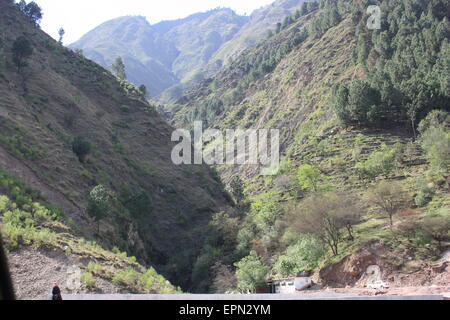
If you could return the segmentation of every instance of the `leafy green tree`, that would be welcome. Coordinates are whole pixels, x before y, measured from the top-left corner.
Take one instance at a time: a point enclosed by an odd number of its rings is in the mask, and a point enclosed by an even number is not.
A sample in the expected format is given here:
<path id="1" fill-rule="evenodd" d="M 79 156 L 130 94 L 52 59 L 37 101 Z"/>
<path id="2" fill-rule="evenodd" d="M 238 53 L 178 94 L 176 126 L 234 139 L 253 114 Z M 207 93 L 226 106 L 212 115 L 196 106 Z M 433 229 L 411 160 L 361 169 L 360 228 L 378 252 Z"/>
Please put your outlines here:
<path id="1" fill-rule="evenodd" d="M 17 70 L 20 74 L 21 69 L 27 66 L 29 64 L 25 61 L 33 54 L 33 49 L 30 42 L 27 38 L 23 36 L 20 36 L 14 41 L 12 49 L 12 57 L 13 61 L 17 68 Z"/>
<path id="2" fill-rule="evenodd" d="M 433 168 L 447 173 L 450 168 L 450 114 L 442 111 L 435 110 L 428 115 L 419 125 L 419 130 L 421 134 L 419 141 L 420 144 L 425 153 L 427 159 Z"/>
<path id="3" fill-rule="evenodd" d="M 450 130 L 446 129 L 443 127 L 433 127 L 424 132 L 420 139 L 422 149 L 424 149 L 428 160 L 433 168 L 437 169 L 441 169 L 448 172 L 450 168 Z"/>
<path id="4" fill-rule="evenodd" d="M 75 137 L 72 143 L 72 149 L 74 153 L 78 156 L 80 162 L 84 163 L 85 157 L 90 153 L 92 146 L 85 138 L 78 136 L 76 137 Z"/>
<path id="5" fill-rule="evenodd" d="M 349 89 L 348 101 L 349 105 L 348 107 L 352 120 L 358 123 L 367 123 L 369 119 L 369 113 L 372 109 L 376 109 L 376 106 L 380 103 L 380 99 L 379 94 L 375 89 L 371 88 L 367 82 L 360 80 L 356 80 L 351 83 Z"/>
<path id="6" fill-rule="evenodd" d="M 136 218 L 143 217 L 147 216 L 151 214 L 153 210 L 153 205 L 150 197 L 148 193 L 144 190 L 132 191 L 129 187 L 123 186 L 120 193 L 119 198 L 120 202 L 129 212 L 132 216 Z"/>
<path id="7" fill-rule="evenodd" d="M 144 97 L 146 100 L 148 97 L 148 92 L 146 86 L 143 84 L 139 86 L 139 92 L 141 93 L 142 97 Z"/>
<path id="8" fill-rule="evenodd" d="M 98 185 L 91 190 L 89 197 L 88 208 L 87 210 L 89 214 L 94 220 L 94 221 L 98 223 L 97 228 L 98 226 L 98 233 L 100 230 L 100 221 L 107 217 L 112 210 L 112 196 L 110 191 L 103 185 Z"/>
<path id="9" fill-rule="evenodd" d="M 260 288 L 263 288 L 267 286 L 267 279 L 269 268 L 265 265 L 263 263 L 258 255 L 255 251 L 251 251 L 250 255 L 244 258 L 235 265 L 237 269 L 236 271 L 236 275 L 238 282 L 238 289 L 244 292 L 248 291 L 253 292 Z"/>
<path id="10" fill-rule="evenodd" d="M 310 165 L 303 165 L 298 168 L 296 178 L 297 176 L 297 181 L 299 185 L 302 190 L 310 190 L 314 192 L 320 191 L 319 190 L 319 183 L 323 180 L 323 176 L 320 171 L 316 168 Z"/>
<path id="11" fill-rule="evenodd" d="M 115 75 L 121 80 L 126 80 L 126 72 L 125 65 L 121 57 L 118 57 L 114 62 L 112 66 L 112 70 Z"/>
<path id="12" fill-rule="evenodd" d="M 318 267 L 318 263 L 325 253 L 323 245 L 315 237 L 308 235 L 301 235 L 299 240 L 295 244 L 288 247 L 285 254 L 280 256 L 275 264 L 274 269 L 280 277 L 289 277 L 296 276 L 299 272 L 307 270 L 313 270 Z"/>
<path id="13" fill-rule="evenodd" d="M 37 3 L 33 1 L 27 4 L 24 0 L 21 0 L 18 5 L 19 8 L 25 16 L 29 18 L 31 22 L 36 24 L 39 25 L 40 21 L 41 21 L 43 16 L 42 14 L 42 10 Z"/>

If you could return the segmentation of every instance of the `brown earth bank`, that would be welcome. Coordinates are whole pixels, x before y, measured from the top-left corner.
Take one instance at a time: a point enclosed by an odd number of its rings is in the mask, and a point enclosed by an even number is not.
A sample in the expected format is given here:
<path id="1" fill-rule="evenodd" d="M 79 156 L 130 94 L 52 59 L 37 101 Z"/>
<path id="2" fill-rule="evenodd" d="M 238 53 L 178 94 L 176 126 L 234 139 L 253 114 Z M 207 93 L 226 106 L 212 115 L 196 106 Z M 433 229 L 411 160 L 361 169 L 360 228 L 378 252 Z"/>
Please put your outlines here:
<path id="1" fill-rule="evenodd" d="M 446 251 L 438 261 L 430 262 L 414 259 L 410 255 L 402 256 L 388 247 L 380 243 L 375 243 L 362 248 L 353 254 L 348 256 L 339 262 L 322 269 L 315 276 L 317 285 L 307 292 L 310 293 L 325 292 L 344 293 L 351 293 L 363 295 L 414 295 L 450 293 L 450 251 Z"/>

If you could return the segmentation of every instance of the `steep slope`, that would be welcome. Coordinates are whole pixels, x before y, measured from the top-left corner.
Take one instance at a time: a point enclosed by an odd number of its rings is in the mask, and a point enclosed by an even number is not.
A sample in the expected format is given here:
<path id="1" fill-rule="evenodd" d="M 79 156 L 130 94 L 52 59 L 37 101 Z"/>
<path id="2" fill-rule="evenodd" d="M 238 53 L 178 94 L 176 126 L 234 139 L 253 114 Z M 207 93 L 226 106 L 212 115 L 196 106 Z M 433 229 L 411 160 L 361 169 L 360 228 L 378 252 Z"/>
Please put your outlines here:
<path id="1" fill-rule="evenodd" d="M 277 33 L 237 57 L 214 76 L 188 91 L 175 103 L 166 108 L 166 115 L 176 127 L 191 127 L 194 120 L 201 120 L 207 127 L 222 129 L 272 128 L 280 130 L 282 167 L 276 176 L 260 177 L 258 166 L 223 166 L 219 168 L 220 174 L 237 196 L 243 198 L 237 211 L 215 217 L 219 246 L 203 250 L 203 260 L 213 257 L 215 250 L 221 250 L 222 258 L 211 268 L 214 272 L 211 281 L 216 291 L 255 290 L 268 278 L 291 277 L 308 270 L 315 274 L 314 280 L 326 286 L 352 286 L 365 279 L 371 262 L 381 268 L 380 279 L 393 286 L 408 285 L 408 280 L 421 279 L 423 285 L 433 285 L 437 279 L 448 288 L 450 277 L 449 269 L 433 266 L 448 246 L 450 223 L 449 167 L 450 149 L 449 117 L 442 111 L 450 111 L 448 84 L 450 26 L 448 20 L 448 1 L 382 1 L 378 3 L 390 18 L 379 31 L 367 30 L 367 7 L 371 1 L 322 1 L 319 9 L 300 17 Z M 341 209 L 359 217 L 354 225 L 336 224 L 336 247 L 332 247 L 325 231 L 315 229 L 322 220 L 308 220 L 308 215 L 319 212 L 332 221 Z M 392 184 L 395 201 L 401 203 L 396 209 L 391 223 L 382 208 L 370 199 L 377 188 Z M 343 207 L 348 196 L 361 207 Z M 407 114 L 417 115 L 413 120 L 416 138 Z M 359 114 L 359 119 L 346 120 L 342 115 L 357 117 L 352 112 Z M 400 25 L 404 12 L 410 24 Z M 225 283 L 223 277 L 234 278 L 235 284 Z M 249 280 L 249 275 L 262 274 L 261 278 Z M 440 271 L 432 276 L 428 271 L 436 267 Z M 363 281 L 362 286 L 369 286 L 371 282 Z"/>
<path id="2" fill-rule="evenodd" d="M 109 248 L 116 246 L 138 257 L 140 261 L 154 266 L 174 283 L 189 289 L 191 268 L 200 250 L 201 239 L 207 236 L 205 227 L 211 219 L 211 214 L 228 204 L 220 183 L 209 168 L 201 166 L 175 166 L 170 159 L 173 144 L 170 140 L 173 130 L 139 94 L 132 85 L 121 83 L 105 69 L 91 61 L 63 47 L 33 25 L 8 1 L 1 1 L 0 6 L 0 23 L 2 31 L 2 42 L 0 78 L 0 163 L 2 169 L 15 175 L 31 187 L 40 190 L 53 205 L 60 206 L 88 239 L 94 238 Z M 29 40 L 34 50 L 27 66 L 18 73 L 11 60 L 11 49 L 15 40 L 20 35 Z M 81 162 L 72 150 L 74 139 L 80 135 L 92 145 L 92 152 Z M 104 196 L 99 201 L 98 192 Z M 98 224 L 93 219 L 102 218 Z"/>
<path id="3" fill-rule="evenodd" d="M 130 81 L 136 85 L 145 84 L 152 95 L 156 95 L 187 77 L 191 71 L 205 65 L 222 44 L 232 38 L 248 18 L 237 15 L 232 10 L 219 8 L 203 13 L 195 14 L 183 19 L 172 21 L 164 21 L 151 26 L 144 17 L 122 17 L 104 23 L 84 36 L 69 47 L 82 49 L 87 57 L 99 63 L 106 68 L 110 68 L 114 60 L 119 56 L 123 57 Z"/>
<path id="4" fill-rule="evenodd" d="M 236 57 L 246 49 L 251 47 L 263 39 L 267 37 L 268 33 L 276 29 L 276 24 L 288 16 L 295 13 L 305 1 L 301 0 L 277 0 L 271 4 L 258 9 L 253 12 L 235 35 L 218 49 L 207 62 L 194 68 L 189 77 L 183 79 L 182 83 L 166 90 L 157 98 L 163 103 L 173 103 L 185 91 L 189 89 L 198 82 L 213 75 L 229 62 L 230 59 Z"/>
<path id="5" fill-rule="evenodd" d="M 209 62 L 213 54 L 225 43 L 234 37 L 246 22 L 248 18 L 244 16 L 240 16 L 230 9 L 223 8 L 214 10 L 204 13 L 196 14 L 183 19 L 168 30 L 161 33 L 163 38 L 173 43 L 180 52 L 180 55 L 173 61 L 172 68 L 173 71 L 179 79 L 183 80 L 188 78 L 191 72 L 203 66 Z M 155 30 L 159 30 L 163 28 L 164 22 L 154 25 Z"/>
<path id="6" fill-rule="evenodd" d="M 213 63 L 217 60 L 221 60 L 225 65 L 229 59 L 233 57 L 237 57 L 244 50 L 254 45 L 261 40 L 267 37 L 269 30 L 274 30 L 277 23 L 281 21 L 286 17 L 294 13 L 301 8 L 301 6 L 305 0 L 278 0 L 269 5 L 256 10 L 251 14 L 249 20 L 239 31 L 232 40 L 224 45 L 213 57 Z"/>
<path id="7" fill-rule="evenodd" d="M 179 54 L 175 44 L 161 37 L 152 27 L 144 17 L 134 16 L 128 16 L 115 19 L 104 23 L 88 33 L 69 47 L 82 49 L 85 56 L 95 61 L 107 69 L 111 69 L 112 64 L 117 57 L 122 57 L 126 66 L 127 72 L 128 80 L 137 85 L 144 84 L 149 89 L 151 94 L 156 94 L 168 87 L 172 86 L 178 82 L 176 75 L 172 71 L 172 64 Z"/>

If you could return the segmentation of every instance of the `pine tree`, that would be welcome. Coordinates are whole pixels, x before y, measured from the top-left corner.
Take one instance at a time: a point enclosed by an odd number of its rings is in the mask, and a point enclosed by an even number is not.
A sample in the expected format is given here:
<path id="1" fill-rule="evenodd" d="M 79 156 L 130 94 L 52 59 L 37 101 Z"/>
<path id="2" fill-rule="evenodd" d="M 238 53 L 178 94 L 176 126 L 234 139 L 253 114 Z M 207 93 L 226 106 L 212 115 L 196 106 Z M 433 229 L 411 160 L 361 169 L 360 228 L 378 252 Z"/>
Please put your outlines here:
<path id="1" fill-rule="evenodd" d="M 17 67 L 17 72 L 18 70 L 19 74 L 22 68 L 27 66 L 28 65 L 26 61 L 25 60 L 29 58 L 32 54 L 33 53 L 33 49 L 29 40 L 23 36 L 19 36 L 15 41 L 13 45 L 12 52 L 12 58 L 14 63 Z"/>
<path id="2" fill-rule="evenodd" d="M 124 63 L 121 57 L 118 57 L 114 62 L 112 66 L 112 70 L 115 75 L 121 80 L 126 80 L 127 76 L 126 77 L 126 72 Z"/>

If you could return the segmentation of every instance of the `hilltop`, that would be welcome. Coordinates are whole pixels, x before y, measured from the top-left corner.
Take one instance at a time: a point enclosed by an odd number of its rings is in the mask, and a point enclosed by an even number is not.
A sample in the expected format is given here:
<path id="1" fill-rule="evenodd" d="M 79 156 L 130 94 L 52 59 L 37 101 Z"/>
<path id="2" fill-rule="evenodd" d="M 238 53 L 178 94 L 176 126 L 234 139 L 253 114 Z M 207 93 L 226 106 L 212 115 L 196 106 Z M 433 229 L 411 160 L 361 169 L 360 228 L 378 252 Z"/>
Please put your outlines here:
<path id="1" fill-rule="evenodd" d="M 116 57 L 121 56 L 124 60 L 130 82 L 136 85 L 145 84 L 153 97 L 158 96 L 158 100 L 162 102 L 171 101 L 177 98 L 187 88 L 211 75 L 228 63 L 229 58 L 237 56 L 241 52 L 267 36 L 268 31 L 274 28 L 277 22 L 300 8 L 303 0 L 277 0 L 272 4 L 256 10 L 249 16 L 240 16 L 230 9 L 226 8 L 219 8 L 204 12 L 191 15 L 185 18 L 171 21 L 163 21 L 152 25 L 143 17 L 121 17 L 104 23 L 88 33 L 68 47 L 82 49 L 85 55 L 109 70 Z"/>

